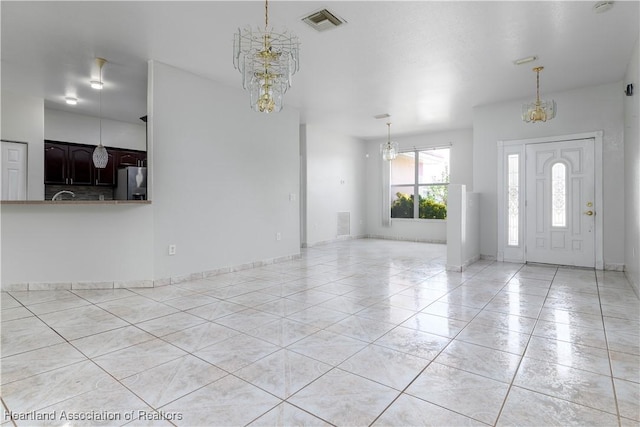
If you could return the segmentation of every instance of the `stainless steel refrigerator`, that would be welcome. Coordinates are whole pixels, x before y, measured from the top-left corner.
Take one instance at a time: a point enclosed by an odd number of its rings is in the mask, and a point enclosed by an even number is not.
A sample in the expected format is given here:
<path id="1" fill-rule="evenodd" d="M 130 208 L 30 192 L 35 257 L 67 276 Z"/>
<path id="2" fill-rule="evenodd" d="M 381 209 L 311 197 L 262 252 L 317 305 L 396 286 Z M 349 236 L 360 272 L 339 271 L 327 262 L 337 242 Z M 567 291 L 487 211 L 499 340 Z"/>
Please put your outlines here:
<path id="1" fill-rule="evenodd" d="M 117 183 L 115 191 L 115 200 L 147 200 L 147 168 L 143 167 L 129 166 L 117 170 Z"/>

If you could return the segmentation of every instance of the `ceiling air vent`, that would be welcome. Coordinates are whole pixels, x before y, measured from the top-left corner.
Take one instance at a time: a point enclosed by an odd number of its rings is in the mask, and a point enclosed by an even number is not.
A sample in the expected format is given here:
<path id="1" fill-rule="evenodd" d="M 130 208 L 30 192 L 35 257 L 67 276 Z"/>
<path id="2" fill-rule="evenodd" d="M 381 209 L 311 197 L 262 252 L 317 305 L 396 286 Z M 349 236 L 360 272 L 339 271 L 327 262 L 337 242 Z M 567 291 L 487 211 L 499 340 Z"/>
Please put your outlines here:
<path id="1" fill-rule="evenodd" d="M 313 28 L 320 32 L 335 28 L 347 22 L 326 9 L 322 9 L 322 10 L 315 12 L 304 18 L 302 20 Z"/>

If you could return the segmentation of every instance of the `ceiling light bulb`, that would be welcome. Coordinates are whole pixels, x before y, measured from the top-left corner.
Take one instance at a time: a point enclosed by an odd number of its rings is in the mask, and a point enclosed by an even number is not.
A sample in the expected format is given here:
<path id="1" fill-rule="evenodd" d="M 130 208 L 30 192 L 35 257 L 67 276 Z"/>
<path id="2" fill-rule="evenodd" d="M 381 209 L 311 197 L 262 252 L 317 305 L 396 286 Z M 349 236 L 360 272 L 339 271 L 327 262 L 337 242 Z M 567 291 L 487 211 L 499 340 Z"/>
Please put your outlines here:
<path id="1" fill-rule="evenodd" d="M 101 81 L 93 80 L 90 83 L 91 87 L 94 89 L 100 90 L 103 88 L 103 84 Z"/>
<path id="2" fill-rule="evenodd" d="M 65 100 L 67 104 L 72 105 L 76 105 L 78 101 L 77 98 L 71 97 L 66 97 Z"/>

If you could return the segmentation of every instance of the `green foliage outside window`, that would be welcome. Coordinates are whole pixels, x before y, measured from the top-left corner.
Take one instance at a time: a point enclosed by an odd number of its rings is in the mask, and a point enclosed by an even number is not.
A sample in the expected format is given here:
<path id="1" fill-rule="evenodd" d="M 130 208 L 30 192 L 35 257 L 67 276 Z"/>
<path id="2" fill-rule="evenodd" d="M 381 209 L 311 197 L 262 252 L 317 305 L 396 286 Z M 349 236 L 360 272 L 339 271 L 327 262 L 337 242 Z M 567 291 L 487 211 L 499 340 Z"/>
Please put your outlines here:
<path id="1" fill-rule="evenodd" d="M 446 219 L 446 205 L 435 201 L 431 198 L 424 198 L 419 195 L 419 219 Z M 398 192 L 394 201 L 391 207 L 391 218 L 413 218 L 414 202 L 414 195 L 409 195 Z"/>

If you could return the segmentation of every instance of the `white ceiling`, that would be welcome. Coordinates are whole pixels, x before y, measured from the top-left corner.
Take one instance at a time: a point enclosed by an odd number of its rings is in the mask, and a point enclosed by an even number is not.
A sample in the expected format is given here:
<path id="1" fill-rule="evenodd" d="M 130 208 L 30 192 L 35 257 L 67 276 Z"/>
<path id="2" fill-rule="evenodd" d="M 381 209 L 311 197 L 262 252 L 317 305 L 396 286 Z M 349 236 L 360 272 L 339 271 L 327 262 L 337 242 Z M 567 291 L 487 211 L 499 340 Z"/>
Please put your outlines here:
<path id="1" fill-rule="evenodd" d="M 639 32 L 639 1 L 617 2 L 607 13 L 595 14 L 593 1 L 470 2 L 394 1 L 273 1 L 269 3 L 270 25 L 297 34 L 301 42 L 301 68 L 285 98 L 285 105 L 300 108 L 302 121 L 361 138 L 386 137 L 386 120 L 373 119 L 374 114 L 390 113 L 393 135 L 472 127 L 472 106 L 517 99 L 535 98 L 535 65 L 546 66 L 541 75 L 541 92 L 555 92 L 622 80 Z M 241 75 L 232 66 L 233 33 L 240 27 L 264 25 L 264 2 L 245 1 L 106 2 L 74 1 L 17 2 L 1 1 L 1 43 L 2 89 L 44 98 L 46 107 L 98 115 L 98 93 L 87 86 L 92 73 L 98 75 L 93 59 L 100 56 L 109 60 L 102 71 L 106 89 L 102 91 L 103 117 L 139 123 L 139 117 L 146 115 L 146 71 L 148 59 L 160 61 L 236 88 L 241 88 Z M 301 17 L 325 7 L 349 23 L 332 30 L 318 33 L 301 21 Z M 516 67 L 512 60 L 537 54 L 539 61 Z M 64 103 L 65 95 L 75 95 L 80 103 L 73 108 Z"/>

